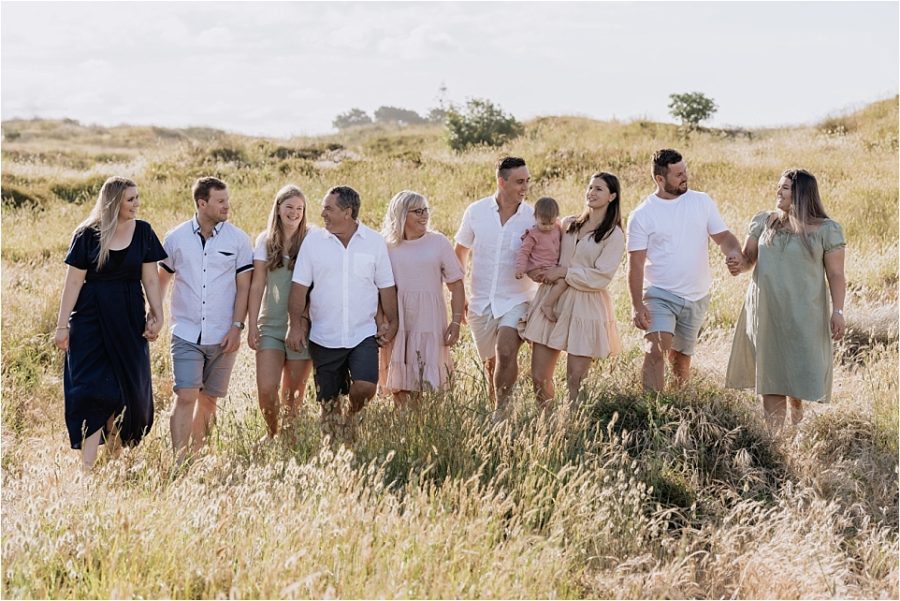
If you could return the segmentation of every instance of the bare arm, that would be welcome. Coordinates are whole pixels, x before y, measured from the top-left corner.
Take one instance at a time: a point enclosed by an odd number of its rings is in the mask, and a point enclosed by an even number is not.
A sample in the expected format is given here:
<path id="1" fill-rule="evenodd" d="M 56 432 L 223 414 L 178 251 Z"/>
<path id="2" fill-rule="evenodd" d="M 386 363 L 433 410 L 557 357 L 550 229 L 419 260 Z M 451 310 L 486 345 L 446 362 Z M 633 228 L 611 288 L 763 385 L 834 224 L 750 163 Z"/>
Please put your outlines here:
<path id="1" fill-rule="evenodd" d="M 725 230 L 717 234 L 710 236 L 719 247 L 721 251 L 726 258 L 726 261 L 740 261 L 741 257 L 741 247 L 739 241 L 730 230 Z"/>
<path id="2" fill-rule="evenodd" d="M 152 341 L 156 339 L 162 327 L 163 323 L 162 296 L 161 298 L 159 277 L 156 264 L 152 262 L 147 262 L 142 265 L 142 275 L 141 280 L 149 306 L 149 313 L 144 334 L 145 338 Z"/>
<path id="3" fill-rule="evenodd" d="M 451 294 L 451 321 L 447 329 L 444 334 L 444 342 L 445 346 L 453 346 L 459 341 L 462 318 L 464 312 L 465 294 L 464 281 L 461 279 L 454 282 L 448 283 L 447 286 Z"/>
<path id="4" fill-rule="evenodd" d="M 845 323 L 843 311 L 846 293 L 846 281 L 844 271 L 844 265 L 845 251 L 843 247 L 824 254 L 824 264 L 832 302 L 833 310 L 830 321 L 832 338 L 839 341 L 844 335 L 845 331 Z"/>
<path id="5" fill-rule="evenodd" d="M 745 241 L 744 247 L 739 258 L 735 260 L 731 259 L 726 259 L 726 263 L 731 274 L 736 275 L 753 268 L 756 263 L 758 255 L 758 239 L 748 235 Z"/>
<path id="6" fill-rule="evenodd" d="M 639 329 L 646 330 L 650 327 L 650 320 L 649 311 L 643 301 L 644 267 L 647 253 L 646 249 L 629 252 L 628 284 L 632 307 L 633 324 Z"/>
<path id="7" fill-rule="evenodd" d="M 310 288 L 292 281 L 288 304 L 289 326 L 285 342 L 286 346 L 292 350 L 300 352 L 301 347 L 306 347 L 308 342 L 309 326 L 309 320 L 306 316 L 307 306 L 307 296 Z"/>
<path id="8" fill-rule="evenodd" d="M 399 325 L 397 294 L 396 286 L 390 286 L 388 287 L 379 289 L 379 296 L 384 318 L 388 325 L 386 329 L 378 338 L 378 344 L 382 346 L 390 342 L 394 337 L 398 331 Z"/>
<path id="9" fill-rule="evenodd" d="M 248 345 L 253 350 L 257 350 L 259 339 L 258 318 L 266 285 L 268 271 L 265 261 L 258 260 L 254 260 L 254 266 L 248 298 Z"/>
<path id="10" fill-rule="evenodd" d="M 454 251 L 462 268 L 463 274 L 467 273 L 468 265 L 468 260 L 470 249 L 458 243 L 456 243 Z M 468 302 L 467 298 L 464 297 L 461 324 L 465 324 L 467 322 Z"/>
<path id="11" fill-rule="evenodd" d="M 252 276 L 252 270 L 246 270 L 236 275 L 236 294 L 232 319 L 233 322 L 242 322 L 246 319 L 247 311 L 248 299 Z M 228 331 L 220 344 L 225 352 L 234 352 L 239 349 L 241 332 L 239 328 L 232 326 Z"/>
<path id="12" fill-rule="evenodd" d="M 160 297 L 161 301 L 164 301 L 168 291 L 169 284 L 172 278 L 173 274 L 167 270 L 160 266 L 158 270 L 158 277 L 160 293 Z"/>
<path id="13" fill-rule="evenodd" d="M 62 350 L 68 350 L 69 334 L 68 320 L 77 300 L 84 282 L 86 270 L 79 269 L 69 265 L 67 269 L 64 287 L 62 292 L 54 340 L 55 345 Z"/>

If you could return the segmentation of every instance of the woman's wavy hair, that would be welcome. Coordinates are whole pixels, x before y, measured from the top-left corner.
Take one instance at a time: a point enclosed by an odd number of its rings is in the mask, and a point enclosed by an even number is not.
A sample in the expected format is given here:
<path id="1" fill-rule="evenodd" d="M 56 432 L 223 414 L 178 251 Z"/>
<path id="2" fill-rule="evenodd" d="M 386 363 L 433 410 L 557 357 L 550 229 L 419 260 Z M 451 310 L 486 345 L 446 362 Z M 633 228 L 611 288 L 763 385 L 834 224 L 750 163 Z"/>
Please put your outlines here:
<path id="1" fill-rule="evenodd" d="M 798 234 L 803 245 L 812 254 L 813 248 L 809 238 L 808 229 L 812 226 L 821 224 L 823 220 L 829 218 L 822 203 L 820 196 L 816 178 L 811 173 L 804 169 L 791 168 L 784 171 L 781 175 L 792 182 L 792 194 L 790 211 L 786 212 L 778 209 L 774 215 L 774 219 L 770 219 L 760 240 L 764 244 L 771 244 L 776 232 L 788 230 Z"/>
<path id="2" fill-rule="evenodd" d="M 136 187 L 136 183 L 130 179 L 118 176 L 111 176 L 104 182 L 98 194 L 97 200 L 90 214 L 76 229 L 76 234 L 86 229 L 96 229 L 99 233 L 99 254 L 97 260 L 97 270 L 101 269 L 108 260 L 113 236 L 117 226 L 121 203 L 128 188 Z"/>
<path id="3" fill-rule="evenodd" d="M 611 194 L 615 194 L 615 198 L 610 201 L 603 219 L 593 233 L 593 238 L 596 243 L 600 242 L 611 234 L 616 227 L 622 228 L 621 211 L 621 190 L 618 178 L 613 174 L 606 172 L 599 172 L 594 174 L 589 178 L 589 182 L 597 178 L 602 179 L 607 185 Z M 588 221 L 591 210 L 587 207 L 569 226 L 566 233 L 578 233 L 583 225 Z"/>
<path id="4" fill-rule="evenodd" d="M 288 260 L 287 267 L 293 269 L 302 242 L 307 232 L 308 226 L 307 222 L 306 197 L 300 188 L 293 184 L 287 184 L 277 192 L 268 218 L 266 250 L 266 267 L 270 271 L 280 268 L 285 264 L 285 256 Z M 303 216 L 297 230 L 288 241 L 284 239 L 283 222 L 280 216 L 279 209 L 282 204 L 292 198 L 300 198 L 304 203 Z"/>
<path id="5" fill-rule="evenodd" d="M 389 246 L 397 246 L 404 238 L 404 229 L 409 210 L 417 208 L 428 208 L 427 198 L 416 192 L 408 190 L 403 190 L 395 195 L 391 200 L 384 218 L 382 229 L 382 235 Z"/>

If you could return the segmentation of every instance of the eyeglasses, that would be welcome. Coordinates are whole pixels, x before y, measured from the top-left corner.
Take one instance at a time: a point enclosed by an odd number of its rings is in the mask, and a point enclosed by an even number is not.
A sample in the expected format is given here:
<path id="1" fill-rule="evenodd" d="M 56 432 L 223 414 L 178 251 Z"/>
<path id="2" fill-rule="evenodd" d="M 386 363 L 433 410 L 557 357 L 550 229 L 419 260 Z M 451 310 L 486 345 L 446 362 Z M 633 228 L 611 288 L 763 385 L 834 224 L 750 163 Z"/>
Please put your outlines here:
<path id="1" fill-rule="evenodd" d="M 413 213 L 418 217 L 420 217 L 425 216 L 429 214 L 430 210 L 428 207 L 423 207 L 425 208 L 410 209 L 409 212 Z"/>

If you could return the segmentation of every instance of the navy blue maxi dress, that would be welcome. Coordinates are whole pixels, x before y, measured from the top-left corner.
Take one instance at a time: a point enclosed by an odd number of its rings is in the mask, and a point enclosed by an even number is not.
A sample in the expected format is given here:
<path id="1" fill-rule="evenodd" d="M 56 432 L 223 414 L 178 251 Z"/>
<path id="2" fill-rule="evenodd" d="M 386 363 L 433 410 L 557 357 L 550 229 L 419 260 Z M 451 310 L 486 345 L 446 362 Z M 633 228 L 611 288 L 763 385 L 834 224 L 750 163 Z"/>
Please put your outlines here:
<path id="1" fill-rule="evenodd" d="M 143 337 L 146 318 L 141 276 L 143 264 L 168 257 L 148 222 L 136 220 L 135 230 L 128 248 L 111 251 L 107 262 L 100 271 L 96 269 L 99 252 L 99 230 L 88 228 L 76 233 L 65 259 L 66 264 L 86 271 L 86 278 L 69 319 L 69 345 L 65 360 L 64 374 L 65 417 L 72 449 L 80 449 L 84 439 L 101 429 L 106 430 L 106 422 L 111 415 L 121 416 L 120 437 L 125 445 L 135 446 L 149 430 L 153 421 L 153 402 L 148 341 Z"/>

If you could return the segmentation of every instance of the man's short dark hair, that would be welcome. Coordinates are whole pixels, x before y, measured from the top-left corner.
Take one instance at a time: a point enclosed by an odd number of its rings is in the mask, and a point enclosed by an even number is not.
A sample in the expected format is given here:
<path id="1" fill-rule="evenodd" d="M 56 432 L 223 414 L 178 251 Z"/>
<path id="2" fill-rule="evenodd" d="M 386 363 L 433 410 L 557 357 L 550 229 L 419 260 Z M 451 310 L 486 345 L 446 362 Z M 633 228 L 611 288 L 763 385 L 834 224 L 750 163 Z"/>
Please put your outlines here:
<path id="1" fill-rule="evenodd" d="M 658 175 L 665 177 L 667 174 L 669 165 L 677 163 L 683 160 L 683 158 L 681 154 L 675 150 L 669 148 L 657 150 L 652 157 L 652 171 L 654 178 Z"/>
<path id="2" fill-rule="evenodd" d="M 499 159 L 497 163 L 497 176 L 501 177 L 505 180 L 508 180 L 510 170 L 526 166 L 525 160 L 519 157 L 506 156 Z"/>
<path id="3" fill-rule="evenodd" d="M 220 179 L 210 176 L 197 178 L 192 187 L 192 194 L 196 204 L 198 204 L 200 199 L 209 200 L 210 192 L 212 190 L 223 190 L 227 189 L 227 185 Z"/>
<path id="4" fill-rule="evenodd" d="M 361 204 L 361 200 L 359 194 L 352 188 L 348 186 L 335 186 L 328 191 L 327 195 L 336 195 L 338 207 L 345 209 L 350 208 L 352 218 L 357 220 Z"/>

